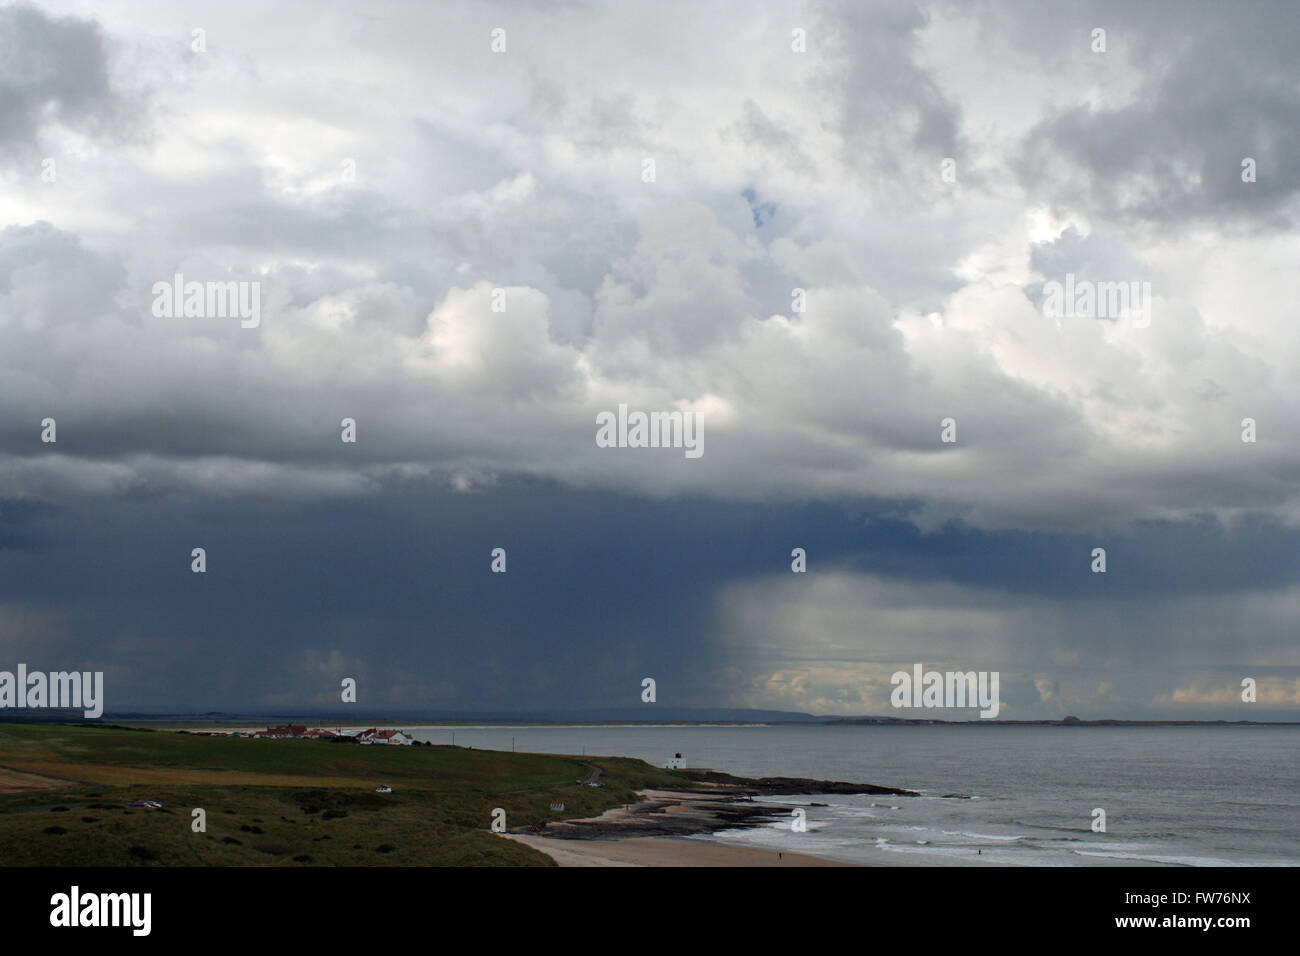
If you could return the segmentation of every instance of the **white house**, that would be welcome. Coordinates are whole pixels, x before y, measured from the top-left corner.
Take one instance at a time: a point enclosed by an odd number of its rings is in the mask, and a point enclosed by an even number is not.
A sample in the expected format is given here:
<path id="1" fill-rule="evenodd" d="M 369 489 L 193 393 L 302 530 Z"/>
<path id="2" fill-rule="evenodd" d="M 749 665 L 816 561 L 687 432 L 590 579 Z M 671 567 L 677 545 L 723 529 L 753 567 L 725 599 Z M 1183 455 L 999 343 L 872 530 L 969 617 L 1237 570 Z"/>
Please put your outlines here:
<path id="1" fill-rule="evenodd" d="M 414 743 L 414 738 L 402 731 L 393 729 L 381 730 L 371 728 L 361 732 L 358 736 L 358 742 L 362 744 L 381 745 L 403 745 L 408 746 Z"/>

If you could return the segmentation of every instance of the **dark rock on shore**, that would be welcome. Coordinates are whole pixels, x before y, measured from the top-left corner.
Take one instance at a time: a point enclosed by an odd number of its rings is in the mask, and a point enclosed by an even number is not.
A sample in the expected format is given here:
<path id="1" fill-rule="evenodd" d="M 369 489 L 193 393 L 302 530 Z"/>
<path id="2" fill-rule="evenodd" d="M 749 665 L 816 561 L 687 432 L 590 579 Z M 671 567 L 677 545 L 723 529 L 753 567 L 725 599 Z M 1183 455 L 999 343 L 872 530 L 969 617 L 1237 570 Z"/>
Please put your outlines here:
<path id="1" fill-rule="evenodd" d="M 683 836 L 716 832 L 722 830 L 762 826 L 789 815 L 789 808 L 738 802 L 682 792 L 674 795 L 655 796 L 621 811 L 611 811 L 595 819 L 545 823 L 525 831 L 552 838 L 582 840 L 613 839 L 658 836 Z"/>
<path id="2" fill-rule="evenodd" d="M 757 795 L 826 794 L 854 794 L 918 796 L 917 792 L 904 789 L 867 784 L 793 777 L 745 778 L 710 770 L 685 770 L 681 773 L 698 782 L 736 788 L 741 792 Z"/>
<path id="3" fill-rule="evenodd" d="M 598 818 L 544 823 L 524 830 L 557 839 L 614 839 L 651 836 L 681 836 L 710 833 L 722 830 L 757 827 L 791 819 L 792 806 L 756 802 L 753 797 L 802 794 L 882 794 L 896 796 L 917 796 L 915 791 L 864 784 L 790 777 L 744 778 L 714 771 L 695 770 L 682 772 L 698 785 L 695 789 L 676 791 L 648 791 L 645 801 L 605 812 Z"/>

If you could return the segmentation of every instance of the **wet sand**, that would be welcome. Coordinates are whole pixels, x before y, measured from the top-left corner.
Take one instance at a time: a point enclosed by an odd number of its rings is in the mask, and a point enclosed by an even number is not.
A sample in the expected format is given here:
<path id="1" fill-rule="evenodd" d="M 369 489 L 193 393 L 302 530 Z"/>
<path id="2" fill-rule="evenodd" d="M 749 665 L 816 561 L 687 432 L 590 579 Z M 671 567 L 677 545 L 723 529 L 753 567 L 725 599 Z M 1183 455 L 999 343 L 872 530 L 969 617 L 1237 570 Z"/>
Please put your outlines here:
<path id="1" fill-rule="evenodd" d="M 612 840 L 555 839 L 523 834 L 506 834 L 508 838 L 518 841 L 550 856 L 560 867 L 621 867 L 650 866 L 673 867 L 759 867 L 778 866 L 795 867 L 850 866 L 854 865 L 808 855 L 718 844 L 690 838 L 656 837 L 634 837 Z"/>
<path id="2" fill-rule="evenodd" d="M 641 802 L 608 810 L 596 817 L 550 823 L 541 832 L 523 829 L 504 835 L 549 855 L 559 866 L 708 866 L 731 867 L 774 866 L 849 866 L 853 865 L 805 854 L 710 842 L 704 836 L 725 829 L 760 826 L 784 813 L 782 807 L 755 803 L 731 785 L 692 791 L 640 790 Z"/>
<path id="3" fill-rule="evenodd" d="M 870 853 L 871 859 L 847 862 L 807 854 L 711 840 L 709 836 L 720 831 L 770 826 L 774 821 L 789 820 L 789 806 L 751 800 L 752 790 L 727 783 L 692 791 L 640 790 L 641 802 L 611 809 L 595 817 L 548 823 L 544 828 L 516 828 L 505 835 L 548 855 L 560 866 L 707 866 L 730 867 L 773 866 L 880 866 L 891 867 L 938 866 L 977 866 L 985 861 L 945 858 L 923 860 L 900 853 L 860 848 Z M 835 783 L 822 782 L 828 791 Z"/>

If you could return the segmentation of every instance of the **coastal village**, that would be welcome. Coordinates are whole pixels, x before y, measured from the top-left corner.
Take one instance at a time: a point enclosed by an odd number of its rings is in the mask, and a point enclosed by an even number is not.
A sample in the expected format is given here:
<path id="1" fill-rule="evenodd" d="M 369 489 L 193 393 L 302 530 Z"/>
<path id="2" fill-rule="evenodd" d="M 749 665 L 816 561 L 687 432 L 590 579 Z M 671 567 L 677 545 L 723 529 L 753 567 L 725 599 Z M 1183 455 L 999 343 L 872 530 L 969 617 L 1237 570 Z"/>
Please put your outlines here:
<path id="1" fill-rule="evenodd" d="M 333 742 L 366 745 L 411 746 L 432 746 L 431 742 L 418 740 L 401 729 L 382 729 L 375 727 L 353 732 L 341 729 L 312 728 L 299 724 L 284 724 L 257 731 L 232 730 L 228 731 L 179 731 L 193 735 L 212 737 L 266 739 L 319 739 Z"/>

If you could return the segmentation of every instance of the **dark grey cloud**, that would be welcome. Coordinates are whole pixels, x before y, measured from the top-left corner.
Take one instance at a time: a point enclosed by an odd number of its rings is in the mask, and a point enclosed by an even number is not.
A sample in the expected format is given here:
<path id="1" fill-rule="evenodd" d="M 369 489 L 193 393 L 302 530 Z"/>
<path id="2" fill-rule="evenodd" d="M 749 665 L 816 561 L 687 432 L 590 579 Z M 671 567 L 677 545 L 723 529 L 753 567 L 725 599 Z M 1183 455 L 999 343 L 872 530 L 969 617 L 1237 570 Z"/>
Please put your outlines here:
<path id="1" fill-rule="evenodd" d="M 929 15 L 923 4 L 880 2 L 827 4 L 818 10 L 821 33 L 812 42 L 825 44 L 823 81 L 831 88 L 838 114 L 833 125 L 843 140 L 843 165 L 879 185 L 915 189 L 919 181 L 932 185 L 939 162 L 948 156 L 964 163 L 966 157 L 960 105 L 939 87 L 928 70 L 917 62 L 918 34 L 928 23 Z M 882 191 L 882 199 L 902 198 L 887 189 Z"/>
<path id="2" fill-rule="evenodd" d="M 1227 10 L 1219 3 L 1154 3 L 1136 4 L 1102 3 L 1059 10 L 1021 6 L 998 21 L 1040 39 L 1040 49 L 1072 49 L 1098 73 L 1108 73 L 1121 63 L 1134 74 L 1134 86 L 1125 103 L 1074 103 L 1055 110 L 1026 135 L 1015 164 L 1022 183 L 1031 196 L 1046 198 L 1061 209 L 1155 224 L 1232 223 L 1240 228 L 1282 230 L 1295 227 L 1300 175 L 1292 158 L 1300 151 L 1300 74 L 1296 66 L 1295 38 L 1300 29 L 1300 9 L 1290 2 L 1251 2 Z M 1089 52 L 1090 29 L 1107 29 L 1108 52 Z M 1249 157 L 1257 164 L 1255 183 L 1242 182 L 1242 161 Z"/>
<path id="3" fill-rule="evenodd" d="M 376 708 L 498 710 L 632 706 L 644 676 L 656 678 L 661 701 L 683 707 L 745 702 L 747 683 L 773 668 L 893 661 L 899 646 L 891 629 L 915 613 L 919 631 L 906 653 L 997 670 L 1031 688 L 1036 675 L 1124 683 L 1133 698 L 1113 701 L 1111 715 L 1153 716 L 1161 711 L 1136 688 L 1171 692 L 1189 681 L 1219 682 L 1244 672 L 1272 678 L 1291 645 L 1285 616 L 1266 621 L 1297 587 L 1297 534 L 1248 527 L 1226 535 L 1217 525 L 1149 527 L 1128 539 L 1108 539 L 1110 572 L 1100 577 L 1087 571 L 1093 538 L 1040 535 L 984 535 L 957 528 L 922 537 L 906 523 L 880 517 L 877 502 L 781 507 L 638 499 L 514 481 L 478 494 L 457 494 L 418 483 L 390 483 L 380 495 L 344 503 L 227 501 L 193 498 L 123 500 L 110 509 L 0 503 L 0 627 L 8 654 L 54 667 L 70 656 L 109 673 L 112 709 L 244 709 L 332 707 L 343 676 L 358 677 L 363 700 Z M 762 587 L 784 610 L 740 633 L 717 596 L 734 587 Z M 842 598 L 836 580 L 847 571 L 863 599 L 842 636 L 833 621 L 785 617 L 803 602 Z M 809 553 L 807 577 L 788 572 L 792 545 Z M 989 645 L 979 622 L 992 614 L 1001 621 L 1000 645 Z M 487 573 L 494 547 L 507 549 L 507 574 Z M 751 656 L 776 636 L 784 643 L 780 660 Z M 191 548 L 207 549 L 208 573 L 190 573 Z M 1253 629 L 1247 646 L 1234 633 L 1234 617 Z M 873 708 L 860 700 L 850 711 L 885 712 L 884 698 Z M 750 606 L 769 614 L 773 605 L 751 595 Z M 783 701 L 795 709 L 811 706 L 805 697 Z M 1053 716 L 1025 705 L 1018 715 Z"/>
<path id="4" fill-rule="evenodd" d="M 88 134 L 120 133 L 125 117 L 121 102 L 110 86 L 105 37 L 97 24 L 80 18 L 54 16 L 25 3 L 0 7 L 0 143 L 9 154 L 34 151 L 43 127 L 56 123 Z"/>
<path id="5" fill-rule="evenodd" d="M 1209 5 L 945 3 L 740 7 L 658 6 L 397 5 L 383 15 L 289 1 L 248 24 L 246 7 L 204 9 L 209 51 L 189 52 L 186 9 L 167 20 L 109 7 L 95 21 L 6 6 L 0 60 L 8 154 L 27 158 L 56 141 L 68 156 L 57 184 L 10 176 L 0 199 L 0 657 L 103 665 L 119 707 L 287 708 L 328 704 L 341 676 L 357 676 L 376 705 L 500 710 L 621 705 L 654 675 L 663 701 L 876 713 L 879 672 L 907 654 L 1002 670 L 1017 717 L 1074 705 L 1096 716 L 1237 715 L 1223 689 L 1246 667 L 1268 681 L 1269 714 L 1300 709 L 1293 630 L 1300 466 L 1293 334 L 1295 180 L 1284 170 L 1295 145 L 1294 13 L 1263 4 L 1228 15 Z M 1151 279 L 1157 301 L 1150 328 L 1043 316 L 1040 284 L 1068 272 L 1096 280 Z M 621 405 L 704 412 L 706 455 L 699 459 L 594 446 L 595 413 Z M 154 317 L 151 288 L 173 276 L 261 283 L 263 324 Z M 1259 183 L 1239 185 L 1239 151 L 1259 160 Z M 507 26 L 511 52 L 491 54 L 487 29 Z M 810 574 L 789 573 L 792 547 L 809 549 Z M 489 550 L 509 550 L 509 574 L 489 574 Z M 1096 545 L 1108 548 L 1108 575 L 1086 570 Z M 209 549 L 208 574 L 189 573 L 194 546 Z M 1104 57 L 1087 49 L 1092 27 L 1109 31 Z M 340 442 L 341 418 L 357 419 L 358 444 Z M 58 419 L 58 444 L 39 441 L 44 417 Z M 792 28 L 808 29 L 808 53 L 789 50 Z M 940 443 L 940 420 L 952 416 L 959 442 Z M 1259 442 L 1239 440 L 1244 417 L 1258 420 Z M 945 157 L 958 160 L 956 181 L 939 178 Z"/>

